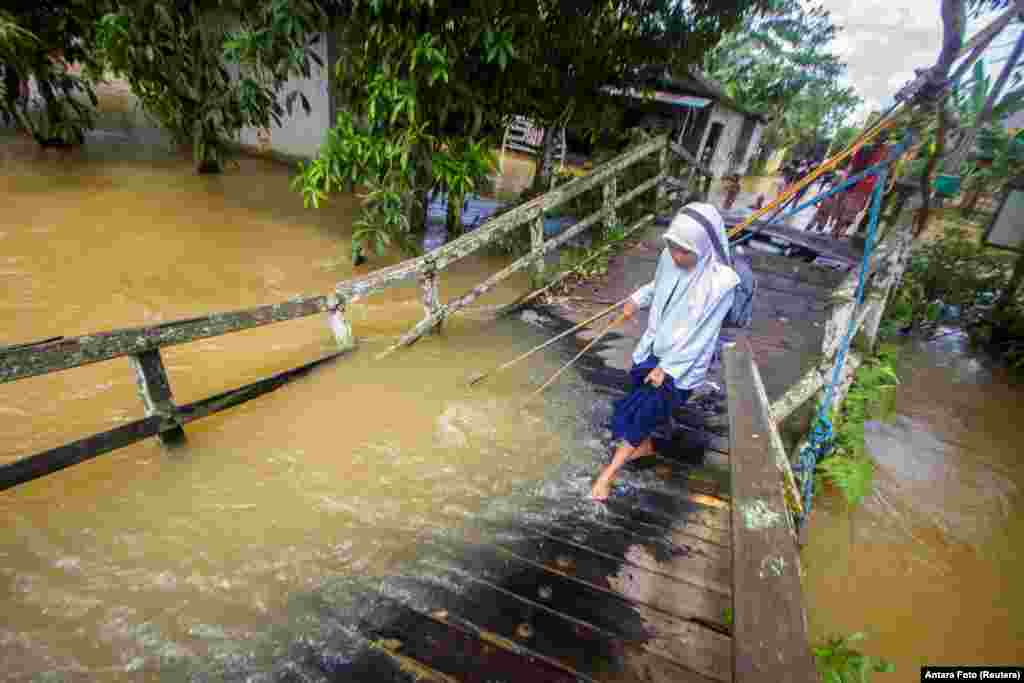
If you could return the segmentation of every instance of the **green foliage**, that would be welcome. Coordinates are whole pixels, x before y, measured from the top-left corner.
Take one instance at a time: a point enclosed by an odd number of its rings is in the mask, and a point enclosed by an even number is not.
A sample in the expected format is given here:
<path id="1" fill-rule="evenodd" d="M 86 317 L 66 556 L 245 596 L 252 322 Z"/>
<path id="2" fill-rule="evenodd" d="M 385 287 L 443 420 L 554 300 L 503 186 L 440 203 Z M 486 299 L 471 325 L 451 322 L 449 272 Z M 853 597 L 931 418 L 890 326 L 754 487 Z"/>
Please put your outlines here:
<path id="1" fill-rule="evenodd" d="M 874 658 L 864 654 L 854 648 L 854 644 L 866 638 L 866 634 L 858 632 L 847 636 L 832 636 L 812 649 L 819 675 L 823 683 L 866 683 L 870 681 L 873 673 L 892 673 L 896 668 L 889 662 L 880 658 Z"/>
<path id="2" fill-rule="evenodd" d="M 321 61 L 312 49 L 315 32 L 323 27 L 325 17 L 313 0 L 240 0 L 236 2 L 209 0 L 184 3 L 173 0 L 136 0 L 119 2 L 99 21 L 96 39 L 97 54 L 106 68 L 125 77 L 147 112 L 180 144 L 191 145 L 197 167 L 203 172 L 220 171 L 228 142 L 246 127 L 266 128 L 279 123 L 298 98 L 307 113 L 311 108 L 305 96 L 293 91 L 280 101 L 285 80 L 292 75 L 311 76 L 311 65 Z"/>
<path id="3" fill-rule="evenodd" d="M 834 439 L 831 453 L 820 461 L 816 469 L 816 480 L 819 485 L 827 481 L 839 489 L 850 508 L 858 505 L 871 490 L 875 465 L 865 450 L 865 422 L 871 418 L 884 419 L 890 417 L 895 407 L 895 390 L 900 382 L 894 368 L 898 352 L 897 347 L 884 345 L 876 356 L 867 360 L 858 370 L 840 413 L 833 418 Z"/>
<path id="4" fill-rule="evenodd" d="M 494 159 L 488 154 L 511 115 L 527 115 L 550 129 L 570 121 L 586 130 L 606 128 L 623 102 L 601 90 L 605 85 L 622 85 L 642 80 L 640 65 L 666 65 L 680 70 L 698 61 L 701 54 L 750 9 L 765 6 L 765 0 L 683 3 L 672 0 L 627 0 L 615 3 L 580 3 L 573 0 L 464 3 L 440 0 L 407 0 L 403 2 L 350 2 L 337 5 L 336 34 L 340 57 L 335 67 L 339 95 L 353 115 L 330 132 L 317 160 L 303 168 L 297 186 L 314 206 L 344 183 L 372 184 L 383 192 L 369 199 L 359 240 L 377 245 L 386 237 L 395 241 L 403 231 L 417 232 L 424 224 L 420 209 L 427 194 L 442 191 L 449 196 L 449 238 L 461 230 L 458 209 L 465 194 L 478 189 L 493 171 Z M 402 196 L 408 219 L 384 219 L 376 203 L 395 192 Z M 519 237 L 507 239 L 508 247 L 518 249 Z"/>
<path id="5" fill-rule="evenodd" d="M 88 50 L 97 13 L 97 3 L 84 0 L 57 2 L 53 0 L 9 0 L 0 15 L 0 119 L 18 124 L 42 145 L 79 144 L 84 140 L 84 132 L 93 126 L 93 110 L 96 100 L 92 85 L 97 66 Z M 31 102 L 20 96 L 19 84 L 31 78 L 35 81 L 41 101 Z M 71 63 L 85 68 L 80 76 L 67 68 Z"/>
<path id="6" fill-rule="evenodd" d="M 894 295 L 892 308 L 905 317 L 909 310 L 909 324 L 917 325 L 925 321 L 935 322 L 941 309 L 939 303 L 960 308 L 960 321 L 966 321 L 992 301 L 997 293 L 1007 286 L 1010 262 L 1006 254 L 983 246 L 977 237 L 958 227 L 949 227 L 939 239 L 917 245 L 912 252 L 900 286 Z"/>
<path id="7" fill-rule="evenodd" d="M 750 16 L 705 56 L 704 65 L 708 74 L 723 84 L 728 94 L 751 109 L 768 114 L 771 120 L 762 137 L 762 149 L 767 153 L 777 148 L 795 145 L 812 145 L 831 136 L 860 103 L 860 99 L 852 89 L 843 86 L 839 81 L 847 66 L 830 49 L 839 30 L 833 23 L 829 12 L 819 6 L 807 6 L 795 0 L 779 0 L 765 16 Z"/>

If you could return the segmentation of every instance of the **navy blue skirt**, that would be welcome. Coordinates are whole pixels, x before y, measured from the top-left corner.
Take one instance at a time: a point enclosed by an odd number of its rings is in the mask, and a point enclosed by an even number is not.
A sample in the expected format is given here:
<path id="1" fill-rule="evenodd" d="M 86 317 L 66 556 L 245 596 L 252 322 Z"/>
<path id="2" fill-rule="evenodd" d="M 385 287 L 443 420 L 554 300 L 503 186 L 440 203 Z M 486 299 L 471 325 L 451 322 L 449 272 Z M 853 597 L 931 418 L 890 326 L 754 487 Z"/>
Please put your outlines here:
<path id="1" fill-rule="evenodd" d="M 672 413 L 686 402 L 692 391 L 677 388 L 672 378 L 668 376 L 659 388 L 644 383 L 645 377 L 659 364 L 659 359 L 652 355 L 640 364 L 635 364 L 630 371 L 632 390 L 626 397 L 615 403 L 610 425 L 613 436 L 616 440 L 624 439 L 636 448 L 660 426 L 668 422 Z"/>

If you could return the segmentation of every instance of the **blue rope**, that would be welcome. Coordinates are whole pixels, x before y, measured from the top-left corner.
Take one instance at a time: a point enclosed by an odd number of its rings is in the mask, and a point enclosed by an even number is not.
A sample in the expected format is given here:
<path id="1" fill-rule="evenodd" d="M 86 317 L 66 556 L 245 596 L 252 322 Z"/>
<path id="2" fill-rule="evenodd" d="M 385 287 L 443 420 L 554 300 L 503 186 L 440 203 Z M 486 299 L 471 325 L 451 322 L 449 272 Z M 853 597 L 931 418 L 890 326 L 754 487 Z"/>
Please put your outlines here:
<path id="1" fill-rule="evenodd" d="M 850 317 L 847 329 L 838 349 L 832 378 L 825 387 L 825 393 L 818 407 L 808 444 L 800 452 L 796 469 L 802 476 L 803 517 L 797 522 L 802 525 L 810 513 L 813 497 L 814 472 L 818 461 L 831 451 L 833 444 L 833 427 L 831 419 L 832 402 L 854 334 L 856 319 L 855 314 Z M 888 167 L 913 143 L 913 134 L 909 132 L 902 142 L 893 148 L 885 160 L 874 165 L 825 192 L 798 206 L 782 217 L 774 220 L 782 220 L 847 189 L 872 174 L 878 177 L 872 192 L 868 230 L 855 293 L 855 312 L 863 302 L 868 269 L 875 242 L 882 200 L 888 177 Z M 732 244 L 737 245 L 753 237 L 753 231 Z"/>
<path id="2" fill-rule="evenodd" d="M 838 185 L 823 193 L 817 195 L 780 216 L 773 218 L 768 225 L 779 223 L 820 202 L 851 187 L 870 175 L 875 175 L 888 168 L 889 164 L 899 157 L 912 143 L 913 137 L 909 134 L 904 140 L 893 148 L 884 160 L 847 179 Z M 752 238 L 758 232 L 755 230 L 730 243 L 734 246 L 742 244 Z"/>
<path id="3" fill-rule="evenodd" d="M 856 322 L 856 315 L 851 315 L 847 330 L 837 352 L 836 360 L 832 378 L 826 387 L 825 395 L 819 405 L 809 442 L 800 453 L 798 470 L 802 474 L 803 514 L 802 523 L 810 513 L 813 496 L 813 477 L 817 462 L 831 451 L 833 443 L 833 429 L 830 415 L 835 389 L 839 382 L 848 350 L 853 338 Z M 863 302 L 867 274 L 876 234 L 881 205 L 881 201 L 887 179 L 888 171 L 886 166 L 877 172 L 878 180 L 872 192 L 869 222 L 866 241 L 859 273 L 857 289 L 855 295 L 855 311 Z"/>

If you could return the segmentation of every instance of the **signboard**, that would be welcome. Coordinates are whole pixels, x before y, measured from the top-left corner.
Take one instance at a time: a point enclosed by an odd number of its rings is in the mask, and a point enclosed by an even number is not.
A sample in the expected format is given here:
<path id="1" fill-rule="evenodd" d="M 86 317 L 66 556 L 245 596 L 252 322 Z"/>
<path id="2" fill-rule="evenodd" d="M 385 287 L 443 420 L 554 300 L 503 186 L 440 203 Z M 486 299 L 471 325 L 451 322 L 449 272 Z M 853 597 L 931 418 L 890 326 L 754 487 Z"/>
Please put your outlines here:
<path id="1" fill-rule="evenodd" d="M 994 247 L 1018 251 L 1024 250 L 1024 178 L 1016 178 L 1008 184 L 996 213 L 984 235 L 984 243 Z"/>

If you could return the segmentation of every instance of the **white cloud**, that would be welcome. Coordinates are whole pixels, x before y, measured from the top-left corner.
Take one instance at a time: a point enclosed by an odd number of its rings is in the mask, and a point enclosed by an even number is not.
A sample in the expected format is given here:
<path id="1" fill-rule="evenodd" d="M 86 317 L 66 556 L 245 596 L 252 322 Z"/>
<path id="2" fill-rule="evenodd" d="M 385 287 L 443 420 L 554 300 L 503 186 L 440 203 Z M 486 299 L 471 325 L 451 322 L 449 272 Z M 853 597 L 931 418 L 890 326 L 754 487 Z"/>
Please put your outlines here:
<path id="1" fill-rule="evenodd" d="M 892 101 L 892 96 L 903 84 L 912 79 L 915 68 L 926 68 L 933 63 L 939 52 L 941 41 L 940 0 L 823 0 L 824 7 L 832 12 L 833 21 L 842 29 L 832 48 L 848 63 L 847 79 L 865 101 L 864 107 L 854 116 L 861 120 L 864 114 Z"/>

